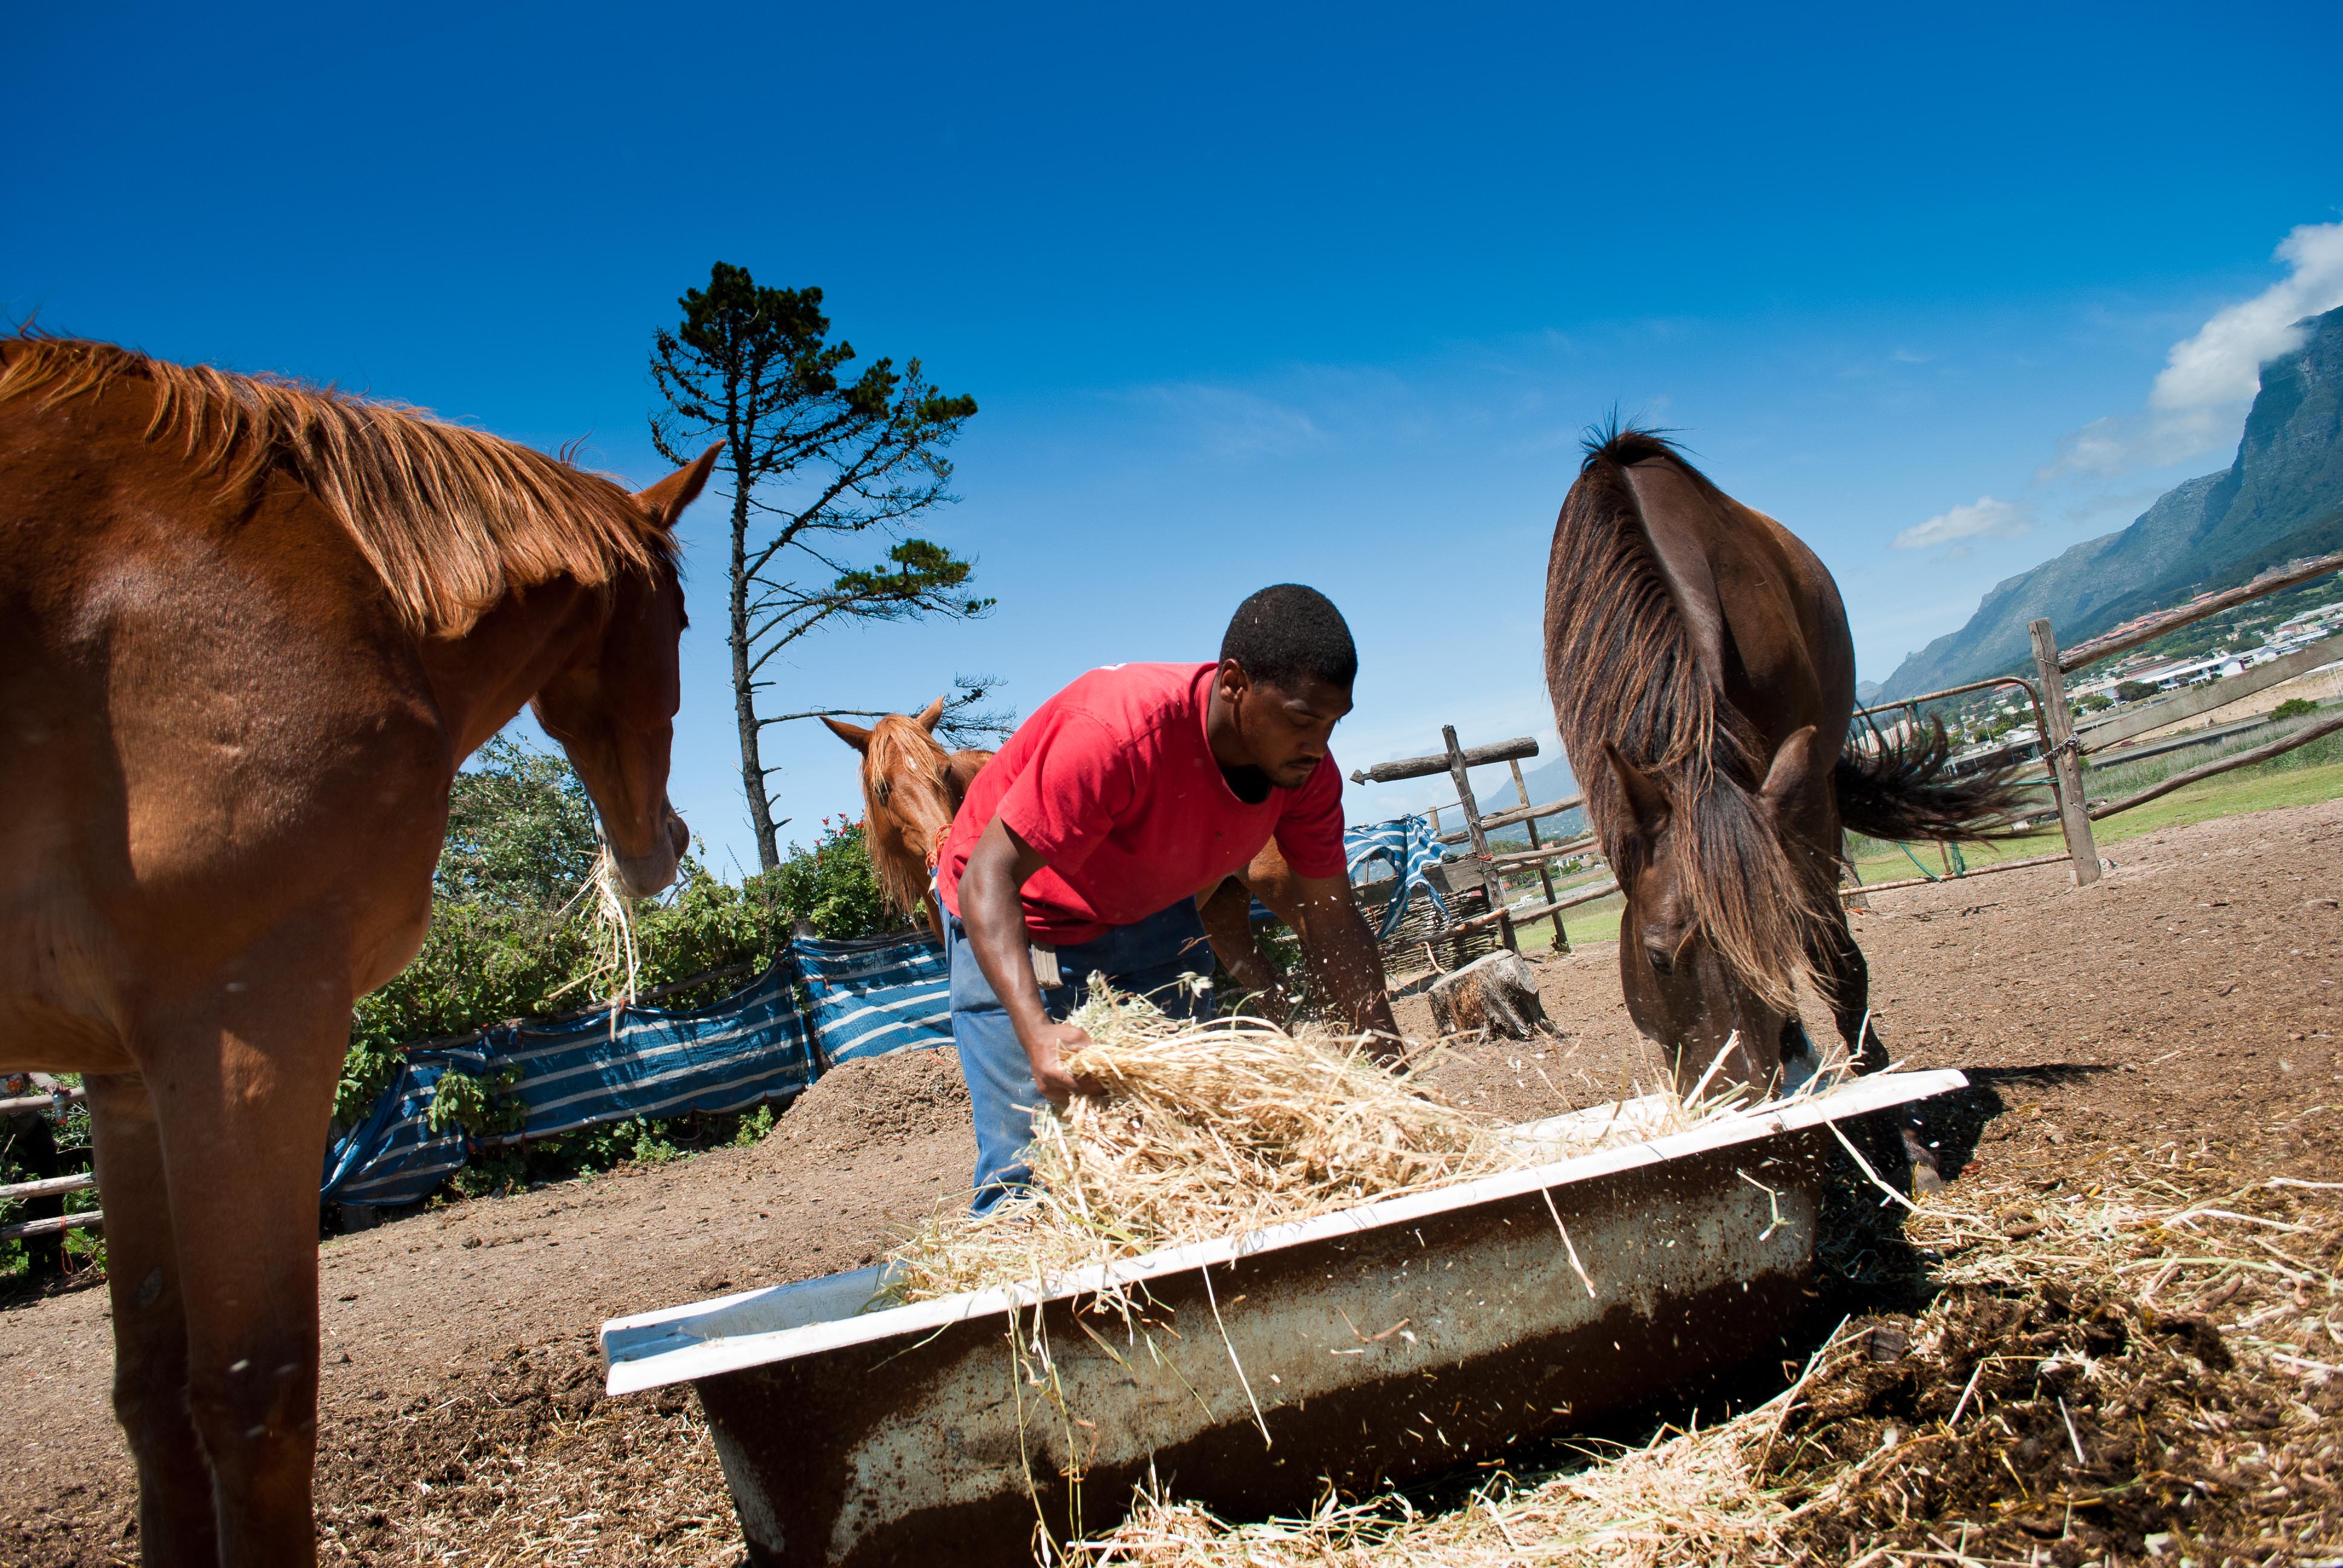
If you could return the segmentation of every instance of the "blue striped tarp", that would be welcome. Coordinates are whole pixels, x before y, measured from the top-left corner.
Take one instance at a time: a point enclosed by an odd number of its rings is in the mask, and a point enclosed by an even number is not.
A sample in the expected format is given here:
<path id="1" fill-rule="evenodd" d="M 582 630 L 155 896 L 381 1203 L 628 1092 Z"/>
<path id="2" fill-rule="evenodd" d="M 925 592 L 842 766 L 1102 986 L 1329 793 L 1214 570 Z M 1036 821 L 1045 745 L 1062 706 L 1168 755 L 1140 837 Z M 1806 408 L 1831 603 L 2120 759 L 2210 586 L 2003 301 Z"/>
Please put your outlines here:
<path id="1" fill-rule="evenodd" d="M 792 944 L 810 1004 L 811 1021 L 826 1064 L 951 1043 L 948 967 L 944 951 L 926 935 L 837 942 L 799 940 Z"/>
<path id="2" fill-rule="evenodd" d="M 517 1067 L 521 1076 L 508 1091 L 526 1108 L 520 1138 L 539 1138 L 617 1120 L 740 1111 L 764 1101 L 789 1099 L 812 1083 L 819 1070 L 808 1029 L 793 992 L 796 961 L 786 956 L 742 990 L 694 1012 L 621 1008 L 615 1029 L 608 1009 L 558 1023 L 500 1028 L 465 1044 L 414 1051 L 363 1122 L 329 1148 L 321 1194 L 324 1199 L 374 1206 L 417 1202 L 467 1161 L 469 1142 L 459 1131 L 432 1131 L 427 1115 L 438 1079 L 449 1068 L 487 1080 Z"/>
<path id="3" fill-rule="evenodd" d="M 697 1011 L 679 1013 L 621 1008 L 615 1031 L 607 1011 L 557 1024 L 527 1025 L 492 1036 L 499 1048 L 487 1065 L 490 1072 L 518 1066 L 522 1077 L 512 1091 L 528 1108 L 520 1138 L 545 1137 L 611 1120 L 731 1111 L 792 1096 L 812 1084 L 818 1070 L 805 1021 L 792 991 L 790 966 L 786 960 L 770 967 L 746 989 Z"/>
<path id="4" fill-rule="evenodd" d="M 397 1077 L 377 1098 L 367 1117 L 328 1148 L 320 1199 L 367 1205 L 394 1205 L 419 1201 L 464 1165 L 468 1157 L 465 1136 L 456 1129 L 434 1133 L 427 1117 L 438 1078 L 448 1064 L 437 1052 L 411 1052 Z"/>
<path id="5" fill-rule="evenodd" d="M 1443 917 L 1447 914 L 1444 900 L 1424 873 L 1427 867 L 1440 863 L 1442 853 L 1429 819 L 1422 816 L 1407 816 L 1391 821 L 1345 829 L 1344 844 L 1349 871 L 1355 878 L 1362 867 L 1377 859 L 1389 866 L 1399 883 L 1387 907 L 1377 940 L 1388 940 L 1405 915 L 1409 900 L 1419 889 L 1429 897 Z"/>

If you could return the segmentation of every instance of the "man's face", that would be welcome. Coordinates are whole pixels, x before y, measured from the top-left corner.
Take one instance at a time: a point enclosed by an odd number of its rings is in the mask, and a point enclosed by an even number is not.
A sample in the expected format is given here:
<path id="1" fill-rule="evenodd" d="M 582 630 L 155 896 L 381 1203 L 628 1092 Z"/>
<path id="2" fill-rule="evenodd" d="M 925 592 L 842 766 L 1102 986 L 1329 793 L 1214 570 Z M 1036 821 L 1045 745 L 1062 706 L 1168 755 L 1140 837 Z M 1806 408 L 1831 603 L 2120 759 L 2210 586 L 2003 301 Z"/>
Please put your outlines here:
<path id="1" fill-rule="evenodd" d="M 1292 789 L 1302 788 L 1326 753 L 1332 729 L 1353 707 L 1351 689 L 1305 678 L 1292 689 L 1251 679 L 1233 659 L 1223 661 L 1218 678 L 1252 762 L 1278 789 Z"/>

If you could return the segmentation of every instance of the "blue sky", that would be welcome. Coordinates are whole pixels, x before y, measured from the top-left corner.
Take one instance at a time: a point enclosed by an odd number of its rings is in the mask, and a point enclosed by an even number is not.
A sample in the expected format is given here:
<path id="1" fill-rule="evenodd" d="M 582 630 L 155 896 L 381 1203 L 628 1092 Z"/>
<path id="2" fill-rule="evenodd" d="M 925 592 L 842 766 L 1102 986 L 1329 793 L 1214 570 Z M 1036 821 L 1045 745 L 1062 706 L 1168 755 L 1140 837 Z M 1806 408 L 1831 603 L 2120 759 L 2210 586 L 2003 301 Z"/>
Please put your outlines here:
<path id="1" fill-rule="evenodd" d="M 590 460 L 639 482 L 661 470 L 644 434 L 649 336 L 718 257 L 826 294 L 839 330 L 868 356 L 911 357 L 982 407 L 957 451 L 960 502 L 927 530 L 979 558 L 999 611 L 978 626 L 841 632 L 806 645 L 776 696 L 791 705 L 918 707 L 960 670 L 996 673 L 1021 711 L 1098 662 L 1210 657 L 1233 603 L 1266 581 L 1310 580 L 1346 608 L 1365 656 L 1357 712 L 1335 740 L 1347 766 L 1430 749 L 1445 720 L 1473 739 L 1550 730 L 1536 638 L 1546 542 L 1584 426 L 1614 407 L 1674 427 L 1719 483 L 1807 538 L 1845 590 L 1866 678 L 1962 620 L 1992 582 L 2134 516 L 2169 482 L 2227 463 L 2242 408 L 2234 367 L 2287 309 L 2342 302 L 2343 148 L 2332 115 L 2343 15 L 2336 6 L 1882 9 L 1039 8 L 508 8 L 43 7 L 11 18 L 0 308 L 174 357 L 289 373 L 412 401 L 545 447 L 588 435 Z M 674 796 L 722 866 L 750 861 L 725 686 L 718 508 L 703 502 L 686 527 L 697 564 Z M 850 754 L 815 728 L 770 746 L 790 834 L 856 802 Z M 1431 799 L 1391 786 L 1354 791 L 1354 819 Z"/>

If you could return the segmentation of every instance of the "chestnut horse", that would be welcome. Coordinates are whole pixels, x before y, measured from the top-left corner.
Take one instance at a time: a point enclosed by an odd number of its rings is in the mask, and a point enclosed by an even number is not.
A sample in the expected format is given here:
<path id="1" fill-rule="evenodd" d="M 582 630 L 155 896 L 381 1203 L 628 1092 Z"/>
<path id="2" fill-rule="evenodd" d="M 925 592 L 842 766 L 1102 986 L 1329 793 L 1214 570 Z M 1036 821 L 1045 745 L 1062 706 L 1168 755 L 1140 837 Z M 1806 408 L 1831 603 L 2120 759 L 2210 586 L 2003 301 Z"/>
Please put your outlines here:
<path id="1" fill-rule="evenodd" d="M 423 941 L 454 772 L 527 702 L 568 753 L 593 799 L 626 891 L 645 896 L 671 882 L 687 836 L 666 795 L 683 611 L 672 525 L 706 481 L 715 451 L 639 496 L 520 446 L 403 409 L 268 379 L 166 364 L 104 344 L 20 337 L 0 342 L 0 703 L 10 727 L 0 777 L 11 819 L 0 857 L 0 1067 L 85 1073 L 106 1227 L 116 1352 L 114 1403 L 139 1469 L 141 1550 L 147 1563 L 308 1565 L 316 1559 L 310 1505 L 316 1431 L 318 1183 L 354 1000 L 397 973 Z"/>
<path id="2" fill-rule="evenodd" d="M 866 806 L 866 842 L 878 879 L 890 904 L 907 915 L 921 910 L 940 942 L 943 937 L 941 913 L 929 887 L 937 855 L 970 782 L 994 753 L 978 749 L 946 752 L 932 734 L 944 709 L 940 697 L 917 716 L 886 715 L 868 729 L 825 717 L 823 723 L 862 756 L 860 776 Z M 1242 991 L 1258 999 L 1258 1010 L 1282 1023 L 1290 1010 L 1290 998 L 1255 940 L 1250 912 L 1255 897 L 1295 930 L 1301 930 L 1300 904 L 1292 874 L 1272 839 L 1239 877 L 1232 877 L 1197 894 L 1199 912 L 1216 957 Z"/>
<path id="3" fill-rule="evenodd" d="M 1595 438 L 1560 512 L 1550 558 L 1545 619 L 1546 674 L 1560 735 L 1585 791 L 1594 827 L 1626 894 L 1619 944 L 1623 992 L 1639 1030 L 1674 1054 L 1678 1083 L 1688 1088 L 1733 1040 L 1725 1080 L 1765 1088 L 1810 1073 L 1818 1063 L 1799 1020 L 1795 990 L 1805 981 L 1823 998 L 1858 1066 L 1884 1066 L 1885 1050 L 1867 1021 L 1867 970 L 1838 900 L 1843 827 L 1887 839 L 1968 838 L 2004 820 L 2016 803 L 2000 775 L 1950 779 L 1942 727 L 1897 747 L 1848 748 L 1856 676 L 1846 617 L 1833 578 L 1808 548 L 1774 519 L 1725 496 L 1662 437 L 1629 428 Z"/>

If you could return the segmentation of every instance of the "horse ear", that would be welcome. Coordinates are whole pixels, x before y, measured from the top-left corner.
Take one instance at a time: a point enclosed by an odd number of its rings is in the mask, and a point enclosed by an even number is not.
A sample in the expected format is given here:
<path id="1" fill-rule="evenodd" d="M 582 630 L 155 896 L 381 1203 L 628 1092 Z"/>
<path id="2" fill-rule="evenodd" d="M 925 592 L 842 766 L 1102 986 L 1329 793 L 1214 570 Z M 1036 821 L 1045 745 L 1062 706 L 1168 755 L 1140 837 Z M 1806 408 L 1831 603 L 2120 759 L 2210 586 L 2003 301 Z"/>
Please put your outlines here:
<path id="1" fill-rule="evenodd" d="M 636 495 L 635 498 L 663 529 L 671 530 L 685 508 L 698 498 L 707 482 L 724 444 L 719 441 L 690 464 Z"/>
<path id="2" fill-rule="evenodd" d="M 1649 772 L 1625 759 L 1614 747 L 1606 741 L 1604 751 L 1625 797 L 1638 834 L 1648 841 L 1657 837 L 1669 820 L 1670 806 L 1659 782 Z"/>
<path id="3" fill-rule="evenodd" d="M 859 753 L 867 753 L 867 747 L 872 731 L 869 729 L 854 725 L 824 716 L 820 720 L 831 732 Z"/>
<path id="4" fill-rule="evenodd" d="M 1725 620 L 1719 590 L 1707 544 L 1731 519 L 1720 516 L 1715 501 L 1682 460 L 1671 454 L 1627 466 L 1618 471 L 1631 495 L 1654 557 L 1687 631 L 1696 661 L 1709 682 L 1721 688 L 1725 668 Z"/>
<path id="5" fill-rule="evenodd" d="M 916 719 L 922 729 L 932 734 L 938 726 L 945 708 L 945 699 L 940 696 L 916 716 Z"/>
<path id="6" fill-rule="evenodd" d="M 1815 726 L 1808 725 L 1792 733 L 1782 741 L 1772 759 L 1759 796 L 1768 810 L 1778 815 L 1816 786 L 1814 741 L 1818 732 Z"/>

